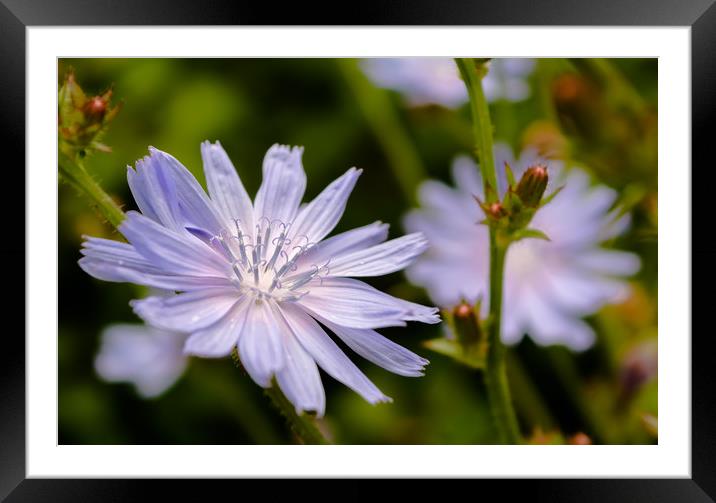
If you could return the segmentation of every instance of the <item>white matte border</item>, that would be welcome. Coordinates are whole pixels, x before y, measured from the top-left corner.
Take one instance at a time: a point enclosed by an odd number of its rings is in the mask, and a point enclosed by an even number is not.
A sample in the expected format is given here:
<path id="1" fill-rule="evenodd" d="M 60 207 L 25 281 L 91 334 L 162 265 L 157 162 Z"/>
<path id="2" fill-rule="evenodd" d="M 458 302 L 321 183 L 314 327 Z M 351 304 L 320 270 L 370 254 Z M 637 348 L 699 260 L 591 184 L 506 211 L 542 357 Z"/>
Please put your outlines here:
<path id="1" fill-rule="evenodd" d="M 26 336 L 27 404 L 27 477 L 98 477 L 377 476 L 576 477 L 690 477 L 691 407 L 690 357 L 691 344 L 690 301 L 690 170 L 690 27 L 651 28 L 487 27 L 393 28 L 301 28 L 217 27 L 180 28 L 118 27 L 96 28 L 32 27 L 27 29 L 27 332 Z M 56 125 L 57 57 L 307 57 L 404 56 L 659 57 L 659 183 L 664 188 L 659 199 L 659 402 L 659 446 L 147 446 L 57 445 L 57 284 L 57 261 L 48 259 L 57 245 Z"/>

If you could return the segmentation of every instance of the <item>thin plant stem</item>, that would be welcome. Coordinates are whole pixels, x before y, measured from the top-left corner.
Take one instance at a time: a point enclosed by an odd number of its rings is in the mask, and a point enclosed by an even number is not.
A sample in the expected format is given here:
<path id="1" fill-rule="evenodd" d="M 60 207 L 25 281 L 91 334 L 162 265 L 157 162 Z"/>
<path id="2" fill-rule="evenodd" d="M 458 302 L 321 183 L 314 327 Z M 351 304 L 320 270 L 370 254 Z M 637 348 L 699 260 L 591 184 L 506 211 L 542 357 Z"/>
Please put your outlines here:
<path id="1" fill-rule="evenodd" d="M 121 208 L 101 187 L 90 175 L 85 169 L 82 162 L 78 159 L 72 159 L 62 154 L 59 154 L 58 166 L 60 175 L 63 179 L 80 191 L 89 201 L 91 206 L 109 221 L 116 229 L 126 217 Z"/>
<path id="2" fill-rule="evenodd" d="M 362 112 L 387 158 L 389 166 L 404 195 L 406 201 L 410 203 L 416 203 L 417 188 L 421 181 L 426 178 L 426 171 L 421 160 L 398 115 L 386 91 L 375 87 L 367 78 L 359 68 L 355 60 L 342 58 L 336 61 Z"/>
<path id="3" fill-rule="evenodd" d="M 477 72 L 476 63 L 471 58 L 458 58 L 456 61 L 459 69 L 468 91 L 470 108 L 472 115 L 473 132 L 475 141 L 475 153 L 478 160 L 485 187 L 485 196 L 486 202 L 491 203 L 498 199 L 496 170 L 493 147 L 493 130 L 486 98 L 482 86 L 481 77 Z"/>
<path id="4" fill-rule="evenodd" d="M 506 369 L 506 349 L 501 340 L 501 326 L 504 268 L 508 244 L 501 242 L 494 226 L 490 224 L 490 271 L 488 337 L 488 348 L 485 372 L 485 380 L 490 408 L 501 443 L 512 444 L 521 443 L 519 427 L 511 398 Z M 497 179 L 493 150 L 493 133 L 489 110 L 482 86 L 482 79 L 486 73 L 484 65 L 479 70 L 475 60 L 468 58 L 458 58 L 456 62 L 467 87 L 473 120 L 473 129 L 475 140 L 475 148 L 484 184 L 485 199 L 489 204 L 498 200 Z"/>
<path id="5" fill-rule="evenodd" d="M 293 406 L 274 382 L 272 386 L 264 390 L 265 394 L 270 398 L 273 403 L 288 422 L 289 426 L 303 444 L 318 445 L 324 445 L 330 443 L 321 432 L 311 418 L 304 413 L 298 414 Z"/>

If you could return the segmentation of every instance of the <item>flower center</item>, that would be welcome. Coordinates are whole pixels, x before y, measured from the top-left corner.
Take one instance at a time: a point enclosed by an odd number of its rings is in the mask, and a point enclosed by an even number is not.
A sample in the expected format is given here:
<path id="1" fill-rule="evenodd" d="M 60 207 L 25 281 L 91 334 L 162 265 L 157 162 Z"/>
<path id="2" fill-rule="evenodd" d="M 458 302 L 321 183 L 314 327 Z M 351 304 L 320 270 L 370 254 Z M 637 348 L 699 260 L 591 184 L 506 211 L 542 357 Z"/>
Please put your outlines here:
<path id="1" fill-rule="evenodd" d="M 235 220 L 235 232 L 224 230 L 217 236 L 211 238 L 210 243 L 214 248 L 225 256 L 230 263 L 233 273 L 232 280 L 243 293 L 252 295 L 259 299 L 270 297 L 278 301 L 297 301 L 309 292 L 301 288 L 306 286 L 315 278 L 328 273 L 328 261 L 321 266 L 313 265 L 307 267 L 299 261 L 314 244 L 305 235 L 291 236 L 290 225 L 277 220 L 270 221 L 264 216 L 255 227 L 254 233 L 249 233 L 245 225 L 239 220 Z"/>

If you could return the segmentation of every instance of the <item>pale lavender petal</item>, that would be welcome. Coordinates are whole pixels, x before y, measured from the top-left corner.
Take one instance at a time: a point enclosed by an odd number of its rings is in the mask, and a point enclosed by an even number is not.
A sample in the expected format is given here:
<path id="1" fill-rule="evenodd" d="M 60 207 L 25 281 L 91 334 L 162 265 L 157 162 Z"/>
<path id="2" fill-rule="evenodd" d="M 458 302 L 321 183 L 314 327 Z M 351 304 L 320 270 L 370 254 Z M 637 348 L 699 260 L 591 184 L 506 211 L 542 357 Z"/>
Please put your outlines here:
<path id="1" fill-rule="evenodd" d="M 343 254 L 362 249 L 382 242 L 387 239 L 389 225 L 381 222 L 374 222 L 374 223 L 338 234 L 319 243 L 309 248 L 299 259 L 297 263 L 298 268 L 315 265 L 322 264 L 330 260 Z"/>
<path id="2" fill-rule="evenodd" d="M 454 160 L 452 164 L 452 175 L 458 189 L 462 191 L 479 197 L 484 199 L 484 194 L 482 178 L 477 165 L 470 157 L 463 155 L 459 155 Z M 496 163 L 497 168 L 500 169 L 500 164 Z"/>
<path id="3" fill-rule="evenodd" d="M 424 367 L 430 362 L 405 348 L 395 343 L 373 330 L 367 329 L 358 329 L 341 326 L 322 318 L 317 319 L 333 332 L 356 353 L 379 366 L 399 375 L 414 377 L 424 375 Z"/>
<path id="4" fill-rule="evenodd" d="M 182 347 L 187 336 L 177 333 L 167 332 L 142 325 L 127 325 L 121 324 L 108 326 L 101 335 L 100 349 L 94 363 L 96 371 L 101 378 L 110 382 L 126 382 L 134 384 L 139 394 L 146 398 L 159 396 L 176 382 L 183 373 L 188 359 L 182 354 Z"/>
<path id="5" fill-rule="evenodd" d="M 325 278 L 320 285 L 313 286 L 308 294 L 303 297 L 300 301 L 301 306 L 334 323 L 355 328 L 377 328 L 393 326 L 404 326 L 406 321 L 410 320 L 434 323 L 439 321 L 436 308 L 431 308 L 401 300 L 384 293 L 360 281 L 347 278 Z"/>
<path id="6" fill-rule="evenodd" d="M 606 303 L 614 303 L 623 301 L 629 291 L 628 283 L 621 280 L 596 275 L 586 274 L 578 269 L 572 268 L 551 268 L 549 282 L 544 285 L 552 295 L 553 303 L 577 314 L 587 315 L 593 313 Z"/>
<path id="7" fill-rule="evenodd" d="M 598 238 L 601 241 L 606 241 L 618 237 L 628 230 L 631 224 L 631 215 L 625 214 L 619 217 L 617 210 L 613 210 L 608 216 L 605 223 L 599 233 Z"/>
<path id="8" fill-rule="evenodd" d="M 536 60 L 529 58 L 501 58 L 499 60 L 503 68 L 506 75 L 514 77 L 529 75 L 534 69 L 536 65 Z"/>
<path id="9" fill-rule="evenodd" d="M 254 381 L 262 387 L 269 387 L 273 376 L 284 367 L 284 350 L 282 346 L 283 333 L 286 329 L 280 314 L 270 300 L 251 300 L 248 317 L 239 338 L 238 349 L 242 364 Z"/>
<path id="10" fill-rule="evenodd" d="M 300 236 L 305 236 L 308 243 L 316 243 L 323 239 L 327 234 L 331 232 L 342 216 L 349 196 L 353 189 L 362 171 L 352 167 L 343 175 L 329 185 L 312 201 L 303 207 L 299 212 L 291 228 L 291 236 L 295 239 Z"/>
<path id="11" fill-rule="evenodd" d="M 277 372 L 276 379 L 282 391 L 295 407 L 298 413 L 309 410 L 317 413 L 318 417 L 322 417 L 325 411 L 325 394 L 318 368 L 314 360 L 300 344 L 291 329 L 287 326 L 287 330 L 283 334 L 283 347 L 285 351 L 285 363 L 282 369 Z"/>
<path id="12" fill-rule="evenodd" d="M 458 70 L 453 60 L 448 58 L 417 57 L 419 58 L 374 58 L 361 61 L 361 67 L 368 77 L 378 86 L 393 89 L 403 93 L 412 105 L 438 104 L 450 107 L 458 107 L 467 101 L 468 97 L 465 86 L 460 78 Z"/>
<path id="13" fill-rule="evenodd" d="M 263 165 L 263 180 L 255 198 L 254 215 L 256 220 L 263 217 L 267 218 L 269 221 L 278 220 L 286 224 L 292 222 L 295 217 L 306 186 L 306 177 L 301 160 L 303 149 L 297 147 L 291 148 L 280 145 L 275 145 L 270 148 L 265 157 Z"/>
<path id="14" fill-rule="evenodd" d="M 584 322 L 580 319 L 561 312 L 552 305 L 548 301 L 541 292 L 532 289 L 525 297 L 524 308 L 528 318 L 523 328 L 536 342 L 545 345 L 561 343 L 575 350 L 584 350 L 593 343 L 595 336 L 593 330 Z"/>
<path id="15" fill-rule="evenodd" d="M 530 87 L 525 81 L 518 79 L 507 79 L 504 84 L 504 95 L 507 100 L 512 101 L 521 101 L 527 99 L 530 94 Z"/>
<path id="16" fill-rule="evenodd" d="M 375 403 L 391 401 L 389 397 L 385 396 L 351 361 L 315 321 L 298 306 L 289 303 L 282 308 L 285 318 L 302 347 L 306 350 L 324 371 L 359 394 L 370 403 Z"/>
<path id="17" fill-rule="evenodd" d="M 168 296 L 156 296 L 129 302 L 135 313 L 146 322 L 153 326 L 167 330 L 191 332 L 204 328 L 214 323 L 224 316 L 236 303 L 239 298 L 239 291 L 234 287 L 206 288 L 200 290 Z"/>
<path id="18" fill-rule="evenodd" d="M 200 276 L 221 276 L 226 277 L 228 269 L 228 263 L 212 249 L 187 232 L 182 234 L 170 230 L 154 221 L 135 212 L 129 211 L 125 220 L 118 228 L 134 247 L 137 252 L 158 267 L 176 274 Z"/>
<path id="19" fill-rule="evenodd" d="M 191 226 L 204 229 L 216 236 L 223 227 L 222 218 L 192 173 L 175 158 L 166 152 L 150 147 L 151 156 L 156 159 L 156 165 L 164 165 L 172 176 L 176 189 L 176 196 L 179 203 L 179 208 L 185 226 Z"/>
<path id="20" fill-rule="evenodd" d="M 616 250 L 600 249 L 596 249 L 579 254 L 575 258 L 575 264 L 585 268 L 593 272 L 610 276 L 631 276 L 639 271 L 641 264 L 639 257 L 635 254 Z"/>
<path id="21" fill-rule="evenodd" d="M 159 268 L 137 253 L 132 245 L 116 241 L 90 237 L 83 244 L 82 254 L 85 255 L 79 262 L 80 267 L 91 276 L 102 280 L 116 282 L 129 282 L 169 290 L 191 290 L 215 286 L 230 286 L 231 282 L 226 277 L 212 277 L 171 274 Z"/>
<path id="22" fill-rule="evenodd" d="M 184 349 L 184 353 L 198 356 L 212 358 L 228 356 L 236 345 L 245 326 L 250 305 L 253 303 L 245 297 L 236 302 L 232 308 L 221 318 L 216 322 L 203 329 L 193 332 L 186 342 Z"/>
<path id="23" fill-rule="evenodd" d="M 253 205 L 251 200 L 239 177 L 237 172 L 230 159 L 219 142 L 212 144 L 207 141 L 201 144 L 201 150 L 207 186 L 211 199 L 215 203 L 223 218 L 225 227 L 232 228 L 235 219 L 240 220 L 244 229 L 252 231 L 254 226 Z"/>
<path id="24" fill-rule="evenodd" d="M 458 214 L 464 211 L 467 207 L 465 200 L 457 196 L 455 190 L 440 182 L 429 180 L 420 185 L 418 192 L 418 197 L 422 205 L 426 206 L 438 211 L 450 214 Z M 473 200 L 472 204 L 477 205 Z"/>
<path id="25" fill-rule="evenodd" d="M 179 230 L 182 226 L 181 218 L 179 212 L 179 205 L 175 183 L 165 165 L 159 162 L 157 156 L 146 156 L 136 162 L 135 170 L 128 166 L 127 175 L 128 183 L 134 199 L 143 215 L 173 230 Z"/>
<path id="26" fill-rule="evenodd" d="M 391 273 L 402 269 L 408 266 L 421 254 L 428 248 L 428 242 L 422 233 L 414 233 L 394 239 L 372 247 L 339 256 L 329 264 L 329 276 L 348 276 L 352 277 L 371 276 L 377 276 Z"/>

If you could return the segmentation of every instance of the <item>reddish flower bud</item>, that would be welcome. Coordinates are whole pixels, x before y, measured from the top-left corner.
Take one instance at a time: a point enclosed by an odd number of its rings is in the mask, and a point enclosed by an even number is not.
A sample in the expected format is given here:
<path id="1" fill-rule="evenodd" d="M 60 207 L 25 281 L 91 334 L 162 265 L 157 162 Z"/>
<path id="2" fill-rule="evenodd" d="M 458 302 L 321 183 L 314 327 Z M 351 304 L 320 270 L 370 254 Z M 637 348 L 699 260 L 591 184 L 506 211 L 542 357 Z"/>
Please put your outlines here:
<path id="1" fill-rule="evenodd" d="M 571 445 L 591 445 L 592 443 L 591 438 L 582 432 L 578 432 L 569 438 L 568 443 Z"/>
<path id="2" fill-rule="evenodd" d="M 83 110 L 87 118 L 94 121 L 99 122 L 101 121 L 107 111 L 108 101 L 104 99 L 100 96 L 96 96 L 89 99 L 84 106 Z"/>
<path id="3" fill-rule="evenodd" d="M 474 306 L 462 300 L 453 310 L 454 325 L 458 342 L 463 346 L 463 349 L 468 350 L 475 347 L 485 340 L 481 324 L 478 313 L 480 306 L 480 301 Z"/>
<path id="4" fill-rule="evenodd" d="M 542 164 L 538 164 L 528 168 L 525 172 L 514 190 L 515 194 L 519 197 L 521 201 L 525 206 L 535 208 L 539 206 L 547 186 L 548 182 L 548 177 L 547 166 Z"/>
<path id="5" fill-rule="evenodd" d="M 495 219 L 499 219 L 507 214 L 506 210 L 500 202 L 493 202 L 495 203 L 488 204 L 484 209 L 488 217 Z"/>

